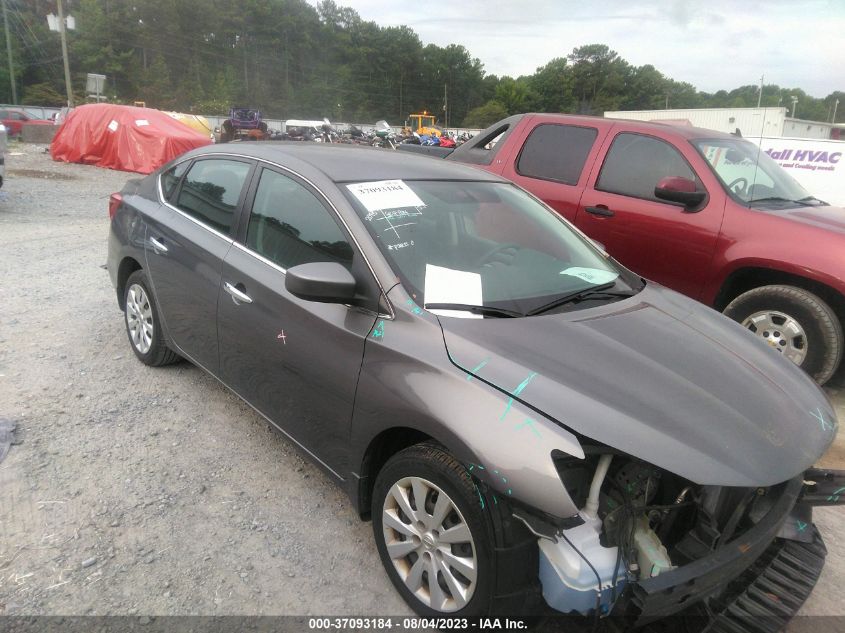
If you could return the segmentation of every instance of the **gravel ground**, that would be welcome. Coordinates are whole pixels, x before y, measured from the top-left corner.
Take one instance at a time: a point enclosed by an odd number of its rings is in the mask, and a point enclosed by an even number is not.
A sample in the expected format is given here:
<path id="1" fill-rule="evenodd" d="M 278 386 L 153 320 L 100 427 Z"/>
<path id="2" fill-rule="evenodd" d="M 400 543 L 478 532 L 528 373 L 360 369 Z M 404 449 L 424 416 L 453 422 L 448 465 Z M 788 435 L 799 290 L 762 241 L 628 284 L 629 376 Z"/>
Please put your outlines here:
<path id="1" fill-rule="evenodd" d="M 187 363 L 154 370 L 139 364 L 130 349 L 106 270 L 107 200 L 132 174 L 53 162 L 40 146 L 12 144 L 7 159 L 7 179 L 0 193 L 0 416 L 19 422 L 19 440 L 0 466 L 0 614 L 225 615 L 365 615 L 410 613 L 382 571 L 369 524 L 360 522 L 343 493 L 259 416 L 207 374 Z M 804 609 L 807 614 L 845 615 L 839 590 L 845 583 L 845 509 L 819 509 L 815 515 L 830 552 L 822 580 Z M 840 372 L 829 390 L 843 421 L 845 416 L 845 372 Z M 825 457 L 824 465 L 845 468 L 845 435 Z"/>

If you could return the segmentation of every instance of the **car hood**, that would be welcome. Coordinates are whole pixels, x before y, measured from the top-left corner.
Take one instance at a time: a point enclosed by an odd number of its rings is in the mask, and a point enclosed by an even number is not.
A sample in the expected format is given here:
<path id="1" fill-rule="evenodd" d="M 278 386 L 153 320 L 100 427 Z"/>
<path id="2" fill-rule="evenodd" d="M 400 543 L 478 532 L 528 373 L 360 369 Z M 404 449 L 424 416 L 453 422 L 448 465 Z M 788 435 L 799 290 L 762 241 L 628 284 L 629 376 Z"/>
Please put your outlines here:
<path id="1" fill-rule="evenodd" d="M 702 485 L 767 486 L 784 481 L 812 466 L 833 440 L 837 426 L 836 415 L 825 395 L 807 375 L 739 325 L 711 309 L 667 289 L 652 284 L 630 299 L 587 309 L 527 318 L 471 319 L 439 317 L 449 358 L 459 367 L 587 439 L 612 447 Z M 505 410 L 499 425 L 520 422 L 506 419 L 510 408 L 504 401 Z"/>
<path id="2" fill-rule="evenodd" d="M 793 221 L 819 228 L 845 233 L 845 209 L 839 207 L 826 205 L 815 207 L 803 207 L 779 211 L 767 211 L 771 213 L 780 214 Z"/>

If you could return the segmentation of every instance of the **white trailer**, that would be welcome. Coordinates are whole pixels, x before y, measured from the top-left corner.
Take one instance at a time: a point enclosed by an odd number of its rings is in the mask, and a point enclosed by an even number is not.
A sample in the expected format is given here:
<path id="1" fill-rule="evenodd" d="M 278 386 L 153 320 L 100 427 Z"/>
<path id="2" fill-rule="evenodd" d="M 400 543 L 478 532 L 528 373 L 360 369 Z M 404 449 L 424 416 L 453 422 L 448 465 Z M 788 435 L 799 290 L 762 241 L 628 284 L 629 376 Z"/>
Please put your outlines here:
<path id="1" fill-rule="evenodd" d="M 746 139 L 760 145 L 763 152 L 767 154 L 805 188 L 810 194 L 835 206 L 845 207 L 845 141 L 809 139 L 805 138 L 760 137 Z"/>
<path id="2" fill-rule="evenodd" d="M 829 123 L 809 121 L 788 117 L 786 107 L 761 107 L 759 108 L 715 108 L 626 111 L 606 111 L 604 117 L 648 121 L 662 122 L 679 125 L 687 125 L 714 130 L 726 133 L 734 133 L 738 129 L 743 137 L 780 137 L 829 139 L 834 125 Z"/>

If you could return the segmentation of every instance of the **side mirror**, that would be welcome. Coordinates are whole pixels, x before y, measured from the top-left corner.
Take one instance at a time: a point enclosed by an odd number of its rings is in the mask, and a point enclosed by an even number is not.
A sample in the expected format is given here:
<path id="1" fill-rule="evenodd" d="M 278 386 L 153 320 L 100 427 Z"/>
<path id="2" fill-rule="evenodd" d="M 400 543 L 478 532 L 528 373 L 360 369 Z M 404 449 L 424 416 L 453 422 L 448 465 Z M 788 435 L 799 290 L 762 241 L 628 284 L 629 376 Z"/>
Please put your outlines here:
<path id="1" fill-rule="evenodd" d="M 705 200 L 707 196 L 706 192 L 697 190 L 696 183 L 692 180 L 684 177 L 676 176 L 662 178 L 654 190 L 654 194 L 657 198 L 682 205 L 687 210 L 691 210 L 696 208 Z"/>
<path id="2" fill-rule="evenodd" d="M 346 303 L 351 302 L 355 295 L 356 283 L 354 278 L 348 270 L 340 264 L 335 262 L 315 262 L 294 266 L 287 270 L 285 280 L 285 288 L 292 294 L 304 300 L 326 303 Z"/>

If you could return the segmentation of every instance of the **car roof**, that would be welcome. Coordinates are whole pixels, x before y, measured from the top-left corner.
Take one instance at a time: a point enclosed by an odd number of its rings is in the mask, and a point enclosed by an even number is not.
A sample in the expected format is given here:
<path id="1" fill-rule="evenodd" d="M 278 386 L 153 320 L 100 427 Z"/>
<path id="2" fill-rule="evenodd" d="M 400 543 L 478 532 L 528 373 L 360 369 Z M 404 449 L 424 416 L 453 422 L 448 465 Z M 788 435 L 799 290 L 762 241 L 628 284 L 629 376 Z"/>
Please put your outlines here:
<path id="1" fill-rule="evenodd" d="M 451 180 L 505 182 L 505 180 L 488 172 L 441 159 L 407 152 L 334 143 L 266 141 L 262 142 L 240 142 L 235 144 L 211 145 L 195 151 L 194 157 L 207 153 L 230 153 L 278 163 L 289 167 L 294 163 L 304 163 L 335 182 L 364 182 L 376 180 Z"/>
<path id="2" fill-rule="evenodd" d="M 543 121 L 566 123 L 572 124 L 577 123 L 583 124 L 593 121 L 602 121 L 621 124 L 633 131 L 646 132 L 651 131 L 670 132 L 686 139 L 713 139 L 717 138 L 736 139 L 737 137 L 729 134 L 709 129 L 657 121 L 645 121 L 634 119 L 628 119 L 616 117 L 603 117 L 584 115 L 556 114 L 541 113 L 532 113 L 533 116 L 541 117 Z"/>

